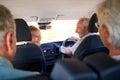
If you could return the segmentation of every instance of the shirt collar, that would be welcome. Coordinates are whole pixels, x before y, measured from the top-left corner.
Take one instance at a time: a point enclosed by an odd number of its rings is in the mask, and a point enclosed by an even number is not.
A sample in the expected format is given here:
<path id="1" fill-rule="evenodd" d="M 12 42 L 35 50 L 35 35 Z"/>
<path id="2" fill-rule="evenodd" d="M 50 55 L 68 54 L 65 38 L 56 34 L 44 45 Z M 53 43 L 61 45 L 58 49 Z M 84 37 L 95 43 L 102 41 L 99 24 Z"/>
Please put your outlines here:
<path id="1" fill-rule="evenodd" d="M 111 56 L 112 58 L 118 61 L 120 61 L 120 55 L 116 55 L 118 56 Z"/>

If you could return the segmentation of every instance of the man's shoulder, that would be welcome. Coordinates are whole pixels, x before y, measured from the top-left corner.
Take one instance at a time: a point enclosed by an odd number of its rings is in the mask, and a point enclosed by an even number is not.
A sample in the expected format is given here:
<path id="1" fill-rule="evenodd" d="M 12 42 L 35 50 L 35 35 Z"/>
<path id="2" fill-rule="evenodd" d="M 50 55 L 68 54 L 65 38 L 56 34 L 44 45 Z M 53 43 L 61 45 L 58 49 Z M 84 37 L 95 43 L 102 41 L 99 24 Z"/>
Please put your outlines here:
<path id="1" fill-rule="evenodd" d="M 35 73 L 26 71 L 19 70 L 12 68 L 0 66 L 0 80 L 8 80 L 12 79 L 25 77 L 29 76 L 36 75 Z"/>

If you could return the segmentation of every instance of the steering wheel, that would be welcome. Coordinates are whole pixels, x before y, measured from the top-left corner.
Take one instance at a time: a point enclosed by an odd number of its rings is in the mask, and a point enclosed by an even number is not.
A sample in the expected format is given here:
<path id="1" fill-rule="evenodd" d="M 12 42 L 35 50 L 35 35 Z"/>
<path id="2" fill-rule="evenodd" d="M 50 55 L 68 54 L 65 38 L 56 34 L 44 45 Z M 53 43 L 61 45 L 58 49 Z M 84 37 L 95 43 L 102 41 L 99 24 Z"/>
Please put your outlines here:
<path id="1" fill-rule="evenodd" d="M 75 44 L 77 40 L 71 40 L 68 39 L 64 40 L 61 46 L 67 47 L 71 47 Z M 62 54 L 62 58 L 67 58 L 73 56 L 71 55 L 65 54 L 62 52 L 61 51 L 60 49 L 59 49 Z"/>
<path id="2" fill-rule="evenodd" d="M 62 46 L 68 47 L 72 47 L 76 42 L 76 40 L 71 40 L 67 39 L 63 41 Z"/>

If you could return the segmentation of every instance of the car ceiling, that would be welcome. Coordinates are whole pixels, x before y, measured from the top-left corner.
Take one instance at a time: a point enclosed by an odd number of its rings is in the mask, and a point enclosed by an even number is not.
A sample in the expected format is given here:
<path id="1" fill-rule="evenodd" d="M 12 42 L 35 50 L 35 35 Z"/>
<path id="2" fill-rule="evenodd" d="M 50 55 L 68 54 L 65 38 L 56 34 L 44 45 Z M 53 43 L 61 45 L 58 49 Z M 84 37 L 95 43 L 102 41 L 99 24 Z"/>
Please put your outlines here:
<path id="1" fill-rule="evenodd" d="M 59 20 L 63 19 L 64 20 L 68 20 L 79 19 L 81 17 L 87 16 L 91 16 L 91 15 L 95 10 L 96 5 L 102 1 L 104 0 L 0 0 L 0 3 L 4 5 L 9 8 L 12 12 L 15 18 L 23 18 L 28 21 L 34 21 L 42 19 L 55 19 Z"/>

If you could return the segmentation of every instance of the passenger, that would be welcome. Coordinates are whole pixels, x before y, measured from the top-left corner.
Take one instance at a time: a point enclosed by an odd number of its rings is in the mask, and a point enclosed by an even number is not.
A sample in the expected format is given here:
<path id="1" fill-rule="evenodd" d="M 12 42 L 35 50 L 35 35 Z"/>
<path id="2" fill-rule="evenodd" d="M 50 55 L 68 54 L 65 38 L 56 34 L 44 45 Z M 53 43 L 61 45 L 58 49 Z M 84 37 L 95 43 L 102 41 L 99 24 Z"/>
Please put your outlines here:
<path id="1" fill-rule="evenodd" d="M 104 44 L 109 50 L 109 55 L 113 58 L 117 60 L 120 60 L 120 8 L 119 10 L 120 6 L 120 0 L 105 0 L 105 1 L 98 5 L 96 11 L 98 19 L 99 26 L 98 30 L 101 38 Z"/>
<path id="2" fill-rule="evenodd" d="M 33 44 L 34 44 L 38 46 L 40 46 L 41 36 L 40 28 L 39 30 L 37 27 L 30 25 L 32 26 L 29 26 L 31 33 L 32 37 L 32 41 L 29 42 Z"/>
<path id="3" fill-rule="evenodd" d="M 12 60 L 15 55 L 16 51 L 16 33 L 15 29 L 16 31 L 15 26 L 16 28 L 15 23 L 13 17 L 10 11 L 4 6 L 0 4 L 0 80 L 8 80 L 17 78 L 21 78 L 23 77 L 35 75 L 35 73 L 33 72 L 25 71 L 14 69 L 12 64 L 11 63 Z"/>
<path id="4" fill-rule="evenodd" d="M 93 35 L 93 33 L 89 33 L 88 28 L 89 22 L 89 18 L 81 18 L 78 22 L 76 28 L 76 33 L 78 33 L 80 39 L 77 40 L 76 38 L 77 42 L 71 47 L 67 47 L 61 46 L 61 52 L 65 53 L 66 54 L 72 54 L 73 55 L 75 51 L 82 41 L 83 39 L 90 35 Z M 74 39 L 72 36 L 72 41 Z"/>

